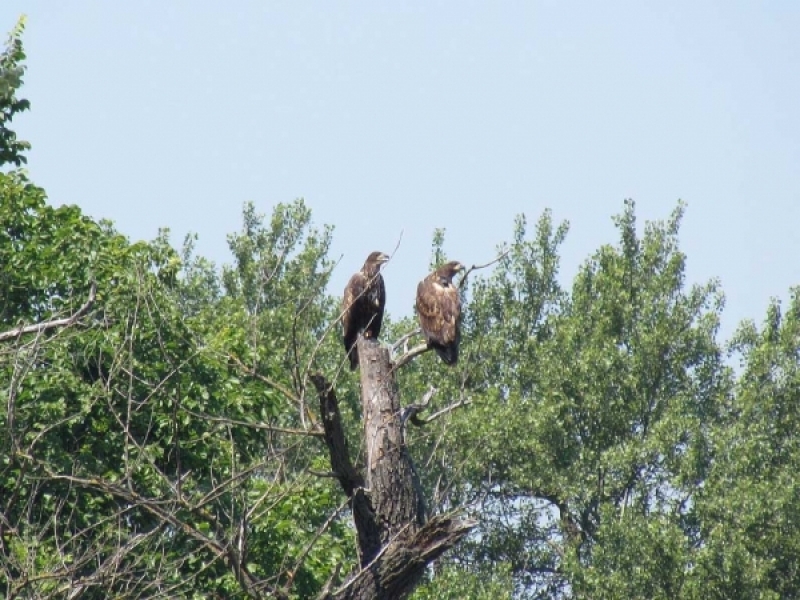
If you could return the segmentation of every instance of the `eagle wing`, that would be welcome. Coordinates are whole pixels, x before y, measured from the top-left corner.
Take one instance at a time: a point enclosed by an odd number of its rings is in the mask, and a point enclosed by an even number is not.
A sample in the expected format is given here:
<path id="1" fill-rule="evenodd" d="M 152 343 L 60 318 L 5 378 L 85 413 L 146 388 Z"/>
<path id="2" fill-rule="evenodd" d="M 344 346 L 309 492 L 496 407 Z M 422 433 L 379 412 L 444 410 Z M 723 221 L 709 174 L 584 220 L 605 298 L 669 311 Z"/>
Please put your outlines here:
<path id="1" fill-rule="evenodd" d="M 343 340 L 346 351 L 349 353 L 351 368 L 354 369 L 358 364 L 358 360 L 356 344 L 360 327 L 360 312 L 361 300 L 366 284 L 366 279 L 361 272 L 357 272 L 350 279 L 344 291 L 342 303 L 342 314 Z"/>
<path id="2" fill-rule="evenodd" d="M 418 286 L 417 295 L 417 308 L 420 324 L 424 334 L 430 344 L 447 364 L 453 364 L 457 361 L 460 338 L 459 322 L 460 318 L 460 299 L 457 289 L 451 285 L 445 287 L 426 277 Z"/>
<path id="3" fill-rule="evenodd" d="M 367 283 L 372 289 L 368 290 L 364 299 L 364 304 L 369 304 L 369 310 L 364 312 L 368 320 L 364 325 L 365 337 L 370 337 L 375 339 L 379 336 L 382 325 L 385 303 L 385 286 L 383 278 L 380 274 L 377 274 L 372 282 Z"/>

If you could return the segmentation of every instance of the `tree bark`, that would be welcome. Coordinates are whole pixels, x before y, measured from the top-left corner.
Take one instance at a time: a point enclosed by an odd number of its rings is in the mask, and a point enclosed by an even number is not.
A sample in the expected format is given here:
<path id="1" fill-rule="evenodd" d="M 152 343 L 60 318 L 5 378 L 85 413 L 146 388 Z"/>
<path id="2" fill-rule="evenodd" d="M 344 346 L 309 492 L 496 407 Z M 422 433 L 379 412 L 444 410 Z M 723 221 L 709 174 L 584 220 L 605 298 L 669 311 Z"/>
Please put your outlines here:
<path id="1" fill-rule="evenodd" d="M 326 443 L 333 468 L 344 492 L 348 495 L 358 536 L 360 567 L 337 590 L 325 590 L 319 600 L 363 600 L 379 598 L 389 600 L 406 598 L 419 583 L 427 565 L 453 546 L 476 526 L 474 521 L 453 515 L 438 515 L 426 522 L 424 499 L 405 443 L 398 388 L 388 349 L 381 346 L 376 340 L 360 338 L 358 344 L 366 457 L 365 472 L 363 477 L 352 465 L 343 431 L 335 392 L 322 376 L 315 376 L 312 380 L 318 391 Z"/>

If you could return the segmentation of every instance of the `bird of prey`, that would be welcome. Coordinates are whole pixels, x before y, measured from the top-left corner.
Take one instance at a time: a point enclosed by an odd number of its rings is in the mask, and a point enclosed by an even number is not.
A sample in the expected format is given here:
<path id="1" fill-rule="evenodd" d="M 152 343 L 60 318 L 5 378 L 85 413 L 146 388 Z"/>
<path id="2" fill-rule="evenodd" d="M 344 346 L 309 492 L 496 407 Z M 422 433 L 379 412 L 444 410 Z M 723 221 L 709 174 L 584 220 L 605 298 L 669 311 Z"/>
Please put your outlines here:
<path id="1" fill-rule="evenodd" d="M 444 362 L 449 365 L 455 365 L 458 359 L 460 336 L 461 303 L 459 291 L 452 281 L 454 276 L 466 267 L 457 261 L 451 261 L 439 267 L 418 284 L 416 302 L 416 307 L 422 331 L 429 346 L 433 348 Z"/>
<path id="2" fill-rule="evenodd" d="M 389 260 L 389 256 L 381 252 L 372 252 L 367 258 L 361 269 L 352 276 L 345 287 L 342 304 L 342 314 L 343 336 L 344 345 L 349 357 L 351 370 L 355 370 L 359 363 L 356 344 L 359 334 L 363 333 L 364 337 L 371 338 L 377 338 L 380 332 L 385 304 L 385 287 L 383 279 L 380 273 L 380 267 Z"/>

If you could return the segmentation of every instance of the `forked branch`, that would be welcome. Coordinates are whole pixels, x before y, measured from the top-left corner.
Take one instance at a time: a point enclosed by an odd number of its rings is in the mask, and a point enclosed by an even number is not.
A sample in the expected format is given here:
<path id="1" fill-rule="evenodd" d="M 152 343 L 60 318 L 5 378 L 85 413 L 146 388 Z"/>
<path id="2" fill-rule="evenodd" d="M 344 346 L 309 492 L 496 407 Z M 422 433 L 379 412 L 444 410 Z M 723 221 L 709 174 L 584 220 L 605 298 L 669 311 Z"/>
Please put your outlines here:
<path id="1" fill-rule="evenodd" d="M 459 400 L 441 409 L 427 417 L 420 417 L 419 414 L 427 408 L 433 395 L 438 391 L 432 385 L 418 403 L 407 406 L 404 410 L 401 418 L 403 423 L 409 421 L 417 426 L 423 426 L 454 410 L 467 405 L 471 404 L 471 399 L 463 397 Z"/>
<path id="2" fill-rule="evenodd" d="M 430 350 L 430 347 L 426 341 L 414 347 L 402 355 L 394 362 L 393 369 L 396 370 L 408 363 L 418 356 Z"/>
<path id="3" fill-rule="evenodd" d="M 407 351 L 406 343 L 413 337 L 420 334 L 422 332 L 421 328 L 417 328 L 400 337 L 391 347 L 391 354 L 395 353 L 400 347 L 404 347 L 404 352 L 408 352 Z"/>
<path id="4" fill-rule="evenodd" d="M 410 420 L 418 425 L 421 424 L 417 415 L 428 406 L 433 395 L 437 392 L 437 388 L 430 386 L 427 392 L 423 396 L 420 402 L 407 406 L 404 410 L 401 417 L 401 423 L 404 425 L 406 421 Z"/>

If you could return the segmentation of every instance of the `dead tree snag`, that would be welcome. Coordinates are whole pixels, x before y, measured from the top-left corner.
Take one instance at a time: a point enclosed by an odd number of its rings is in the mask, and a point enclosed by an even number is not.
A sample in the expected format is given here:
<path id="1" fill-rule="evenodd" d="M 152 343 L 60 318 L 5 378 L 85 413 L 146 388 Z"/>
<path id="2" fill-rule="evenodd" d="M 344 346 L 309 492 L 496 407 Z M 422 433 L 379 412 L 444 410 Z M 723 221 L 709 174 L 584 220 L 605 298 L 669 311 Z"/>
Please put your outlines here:
<path id="1" fill-rule="evenodd" d="M 332 468 L 349 499 L 358 536 L 360 565 L 338 589 L 326 589 L 320 599 L 333 600 L 399 599 L 407 597 L 419 583 L 427 565 L 447 551 L 474 528 L 476 522 L 453 515 L 438 515 L 426 521 L 424 501 L 404 439 L 401 407 L 395 376 L 388 349 L 371 339 L 358 339 L 366 459 L 363 476 L 352 464 L 343 431 L 335 391 L 323 377 L 318 375 L 312 378 L 319 396 L 324 431 Z"/>

